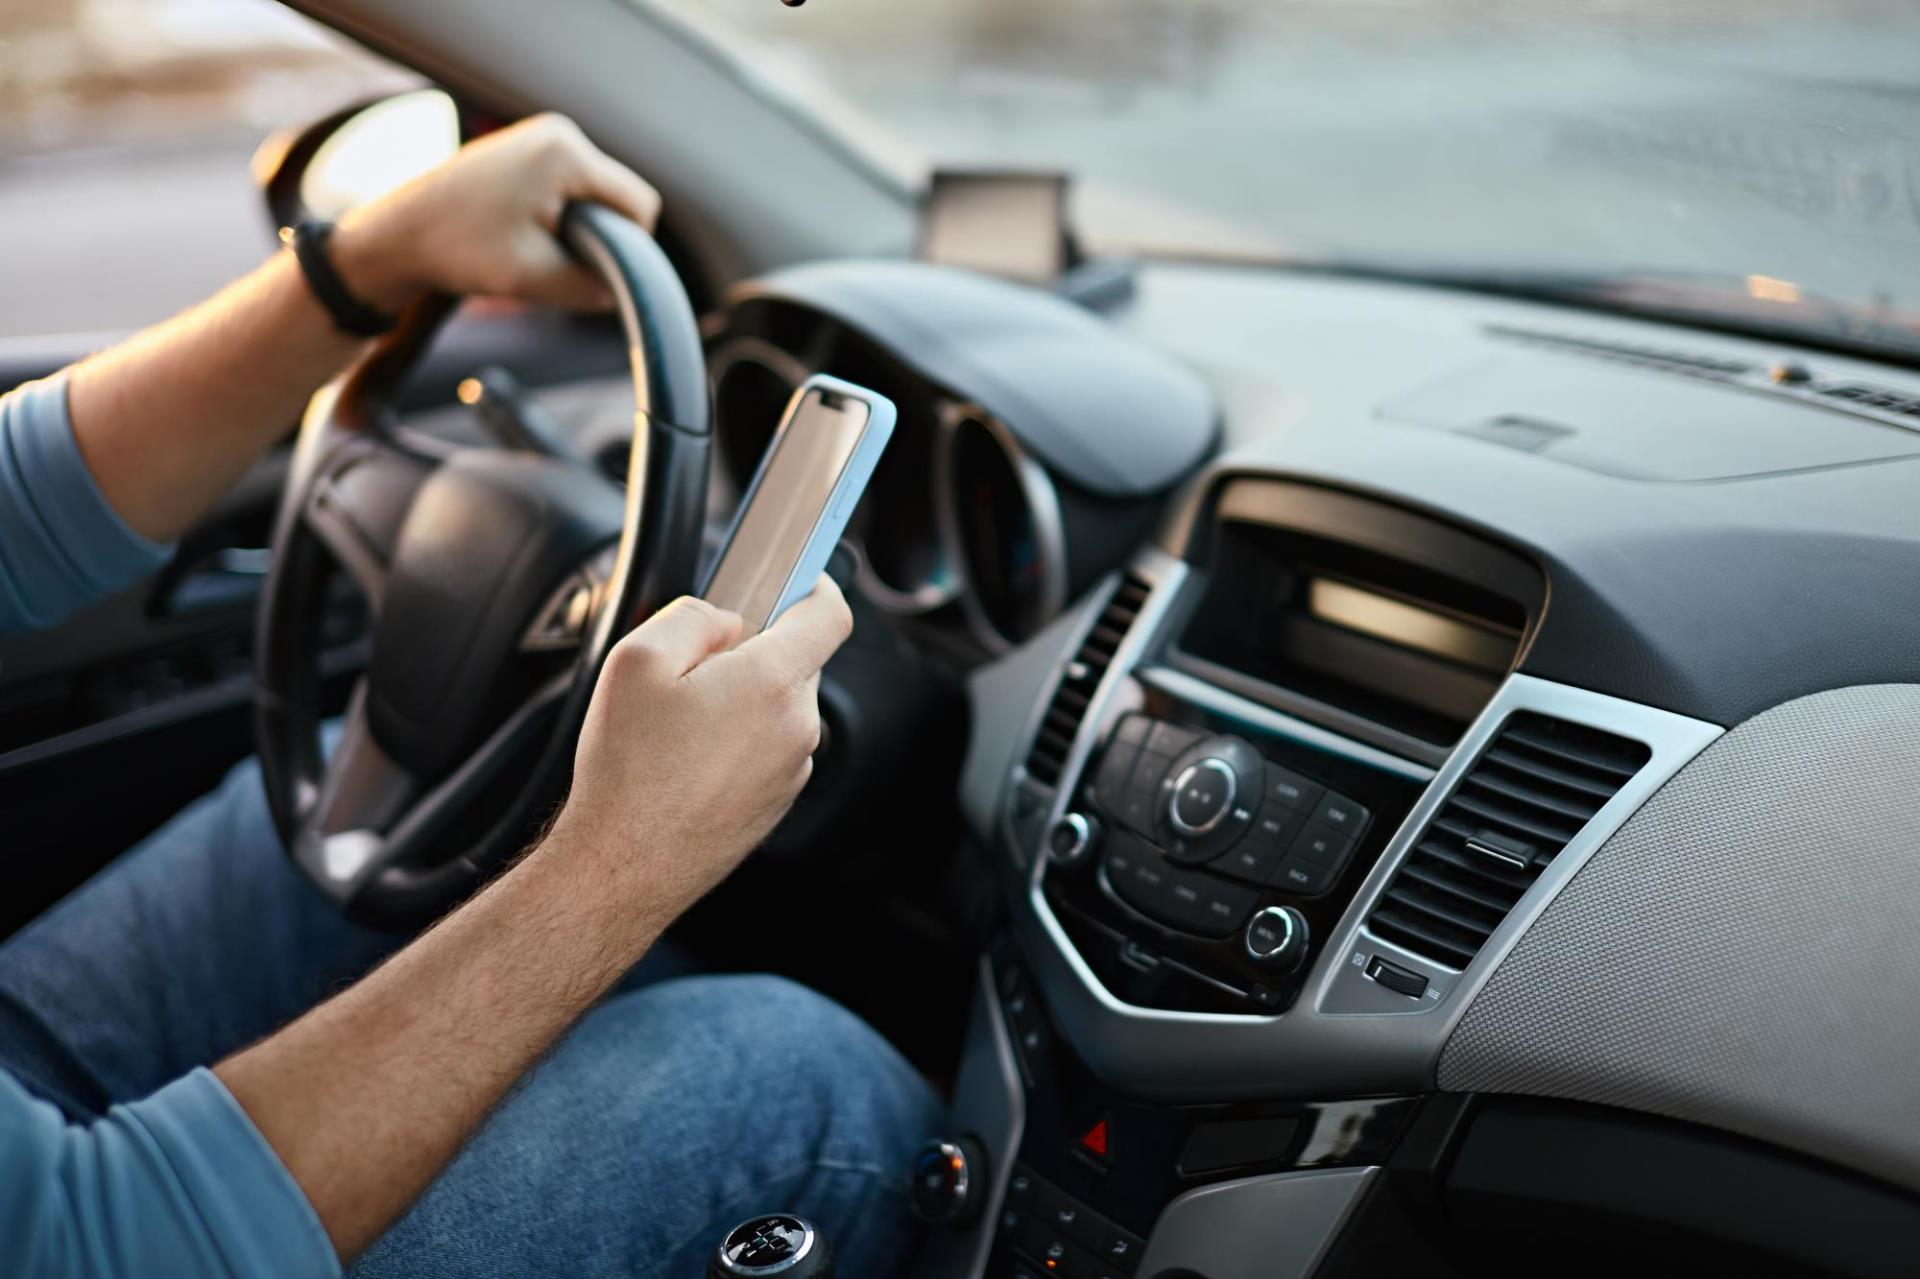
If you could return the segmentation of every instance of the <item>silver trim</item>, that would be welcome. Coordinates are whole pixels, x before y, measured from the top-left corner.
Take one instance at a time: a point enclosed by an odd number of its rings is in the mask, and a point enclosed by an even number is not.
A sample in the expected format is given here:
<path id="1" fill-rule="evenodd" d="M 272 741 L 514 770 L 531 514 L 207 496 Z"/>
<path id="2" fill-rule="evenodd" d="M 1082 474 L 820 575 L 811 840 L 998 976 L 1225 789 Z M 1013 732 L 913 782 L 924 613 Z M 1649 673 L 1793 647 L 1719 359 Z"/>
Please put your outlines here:
<path id="1" fill-rule="evenodd" d="M 843 539 L 855 554 L 854 583 L 860 594 L 882 611 L 899 617 L 923 614 L 951 602 L 962 588 L 959 572 L 951 571 L 909 589 L 901 589 L 885 581 L 873 567 L 861 537 L 850 533 Z M 715 390 L 716 436 L 721 436 L 719 410 L 722 379 L 740 363 L 756 363 L 787 385 L 791 395 L 815 370 L 804 360 L 767 339 L 749 335 L 732 338 L 714 350 L 708 361 L 709 379 Z M 716 437 L 721 460 L 713 469 L 716 480 L 727 485 L 724 496 L 730 503 L 738 501 L 752 476 L 735 476 L 726 471 L 724 442 Z M 950 563 L 956 563 L 953 546 L 936 519 L 934 532 L 940 554 Z"/>
<path id="2" fill-rule="evenodd" d="M 750 1222 L 766 1216 L 785 1217 L 798 1223 L 804 1231 L 802 1243 L 791 1257 L 769 1266 L 742 1267 L 724 1255 L 724 1251 L 717 1253 L 720 1267 L 728 1273 L 749 1277 L 775 1275 L 791 1269 L 803 1261 L 811 1254 L 818 1236 L 816 1230 L 810 1222 L 792 1213 L 762 1213 L 735 1227 L 723 1238 L 721 1250 L 733 1234 Z"/>
<path id="3" fill-rule="evenodd" d="M 1094 836 L 1088 817 L 1076 811 L 1065 813 L 1053 827 L 1049 827 L 1046 849 L 1047 857 L 1056 865 L 1066 868 L 1078 865 L 1090 848 Z M 1075 832 L 1075 842 L 1067 854 L 1062 854 L 1054 846 L 1051 832 L 1060 825 L 1065 825 Z"/>
<path id="4" fill-rule="evenodd" d="M 1167 814 L 1170 825 L 1181 834 L 1192 836 L 1202 835 L 1216 828 L 1228 816 L 1237 797 L 1237 777 L 1230 765 L 1220 759 L 1209 757 L 1190 765 L 1179 774 L 1168 791 Z M 1204 768 L 1216 771 L 1226 778 L 1226 797 L 1218 812 L 1200 826 L 1192 826 L 1178 814 L 1178 795 L 1198 771 Z"/>
<path id="5" fill-rule="evenodd" d="M 594 553 L 584 565 L 577 569 L 556 587 L 535 615 L 522 637 L 520 648 L 523 652 L 558 651 L 577 648 L 606 599 L 617 560 L 618 542 L 613 542 Z M 568 607 L 584 592 L 585 605 L 578 609 Z"/>
<path id="6" fill-rule="evenodd" d="M 716 440 L 723 474 L 726 453 L 721 414 L 721 391 L 725 377 L 741 364 L 754 364 L 772 374 L 787 388 L 789 398 L 814 370 L 794 354 L 766 339 L 753 336 L 740 336 L 716 348 L 707 360 L 709 380 L 714 389 Z M 752 476 L 724 475 L 735 487 L 737 497 Z"/>
<path id="7" fill-rule="evenodd" d="M 947 403 L 941 409 L 939 438 L 935 461 L 937 513 L 943 537 L 961 583 L 958 597 L 971 632 L 991 653 L 1005 653 L 1032 635 L 1005 636 L 986 615 L 974 587 L 977 572 L 965 553 L 958 495 L 954 492 L 953 455 L 959 432 L 969 424 L 985 430 L 1002 452 L 1014 474 L 1034 524 L 1041 580 L 1033 634 L 1057 617 L 1066 604 L 1067 556 L 1065 533 L 1057 492 L 1046 470 L 1003 423 L 975 404 Z"/>
<path id="8" fill-rule="evenodd" d="M 976 1279 L 985 1273 L 1007 1185 L 1024 1133 L 1025 1094 L 989 960 L 984 954 L 978 961 L 978 977 L 960 1065 L 955 1075 L 948 1121 L 954 1131 L 978 1139 L 987 1157 L 986 1198 L 979 1216 L 963 1229 L 950 1228 L 930 1234 L 910 1272 L 919 1279 Z"/>
<path id="9" fill-rule="evenodd" d="M 1469 838 L 1464 842 L 1467 850 L 1511 869 L 1524 871 L 1529 865 L 1528 860 L 1514 853 L 1494 847 L 1478 838 Z"/>
<path id="10" fill-rule="evenodd" d="M 957 571 L 949 569 L 910 590 L 902 590 L 890 584 L 873 568 L 864 541 L 856 537 L 849 537 L 844 540 L 855 554 L 855 586 L 866 599 L 884 612 L 897 616 L 916 616 L 929 612 L 953 601 L 961 591 L 961 579 Z M 951 551 L 942 532 L 936 526 L 936 536 L 941 556 L 951 559 Z"/>
<path id="11" fill-rule="evenodd" d="M 1239 722 L 1268 735 L 1286 737 L 1307 746 L 1423 784 L 1432 781 L 1437 769 L 1346 737 L 1324 727 L 1267 706 L 1207 682 L 1191 674 L 1169 666 L 1156 665 L 1139 667 L 1134 676 L 1143 684 L 1166 693 L 1183 702 Z"/>
<path id="12" fill-rule="evenodd" d="M 1293 1009 L 1271 1016 L 1166 1011 L 1128 1005 L 1106 990 L 1072 944 L 1039 888 L 1044 859 L 1028 862 L 1028 881 L 1013 923 L 1038 983 L 1064 1034 L 1107 1082 L 1153 1098 L 1200 1100 L 1260 1096 L 1334 1096 L 1433 1089 L 1439 1052 L 1468 1004 L 1519 937 L 1600 845 L 1658 788 L 1723 731 L 1717 726 L 1623 700 L 1522 675 L 1505 679 L 1438 773 L 1204 685 L 1194 678 L 1162 668 L 1137 670 L 1155 646 L 1190 573 L 1184 564 L 1153 547 L 1136 559 L 1134 569 L 1155 586 L 1097 690 L 1068 757 L 1049 817 L 1059 817 L 1093 750 L 1125 708 L 1138 706 L 1143 682 L 1255 728 L 1429 783 L 1320 950 Z M 1415 840 L 1510 713 L 1536 711 L 1637 739 L 1651 748 L 1649 761 L 1553 860 L 1464 972 L 1438 965 L 1370 935 L 1362 924 Z M 1365 979 L 1364 963 L 1376 953 L 1429 978 L 1429 992 L 1418 1004 Z"/>
<path id="13" fill-rule="evenodd" d="M 1269 964 L 1292 943 L 1297 932 L 1302 931 L 1301 926 L 1295 922 L 1299 914 L 1290 908 L 1278 906 L 1267 906 L 1256 912 L 1249 920 L 1243 934 L 1243 942 L 1246 953 L 1256 963 Z M 1259 920 L 1268 916 L 1277 917 L 1285 923 L 1286 933 L 1280 944 L 1270 951 L 1262 952 L 1255 949 L 1252 940 L 1252 929 Z M 1293 967 L 1298 968 L 1297 958 Z"/>

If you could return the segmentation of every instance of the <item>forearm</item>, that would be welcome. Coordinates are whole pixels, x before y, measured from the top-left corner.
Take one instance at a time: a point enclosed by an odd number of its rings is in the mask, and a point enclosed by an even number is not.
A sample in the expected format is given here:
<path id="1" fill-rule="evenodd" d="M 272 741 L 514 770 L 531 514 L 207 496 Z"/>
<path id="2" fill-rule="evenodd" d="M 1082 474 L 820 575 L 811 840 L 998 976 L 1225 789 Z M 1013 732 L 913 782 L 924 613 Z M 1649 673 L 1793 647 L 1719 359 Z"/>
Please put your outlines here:
<path id="1" fill-rule="evenodd" d="M 363 343 L 339 331 L 311 293 L 291 252 L 283 251 L 208 301 L 76 366 L 70 378 L 69 408 L 81 452 L 107 502 L 130 528 L 153 541 L 171 541 L 193 525 L 298 417 L 308 397 L 353 358 Z M 384 285 L 364 239 L 342 232 L 333 243 L 340 270 L 353 288 L 391 303 L 405 298 Z"/>
<path id="2" fill-rule="evenodd" d="M 76 439 L 100 490 L 126 525 L 153 541 L 170 541 L 189 528 L 298 416 L 309 395 L 354 357 L 361 342 L 340 332 L 309 290 L 291 253 L 286 251 L 204 304 L 80 365 L 73 373 L 69 401 Z M 468 145 L 457 158 L 344 217 L 328 245 L 329 257 L 349 293 L 379 311 L 394 315 L 423 292 L 504 297 L 568 307 L 605 306 L 610 300 L 603 285 L 567 255 L 554 236 L 568 200 L 601 200 L 648 227 L 658 214 L 659 196 L 640 178 L 593 147 L 569 121 L 542 115 Z"/>
<path id="3" fill-rule="evenodd" d="M 594 852 L 547 842 L 489 888 L 354 987 L 214 1069 L 303 1188 L 344 1262 L 350 1261 L 407 1209 L 516 1080 L 646 951 L 668 920 L 632 905 L 636 894 L 612 890 L 621 877 Z"/>

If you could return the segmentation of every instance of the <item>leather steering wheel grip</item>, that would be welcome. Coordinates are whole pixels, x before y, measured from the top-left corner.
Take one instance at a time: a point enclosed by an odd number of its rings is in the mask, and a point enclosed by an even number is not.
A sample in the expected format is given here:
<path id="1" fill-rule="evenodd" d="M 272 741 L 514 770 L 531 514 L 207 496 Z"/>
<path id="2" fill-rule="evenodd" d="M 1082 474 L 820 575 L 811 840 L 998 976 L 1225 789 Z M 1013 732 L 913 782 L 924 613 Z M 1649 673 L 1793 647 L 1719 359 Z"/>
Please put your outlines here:
<path id="1" fill-rule="evenodd" d="M 705 512 L 710 424 L 707 376 L 697 319 L 673 265 L 647 231 L 605 206 L 577 201 L 566 209 L 558 235 L 571 253 L 609 285 L 627 341 L 637 404 L 617 558 L 602 606 L 565 673 L 548 682 L 450 767 L 416 777 L 385 751 L 368 725 L 366 680 L 356 693 L 341 744 L 331 760 L 321 752 L 317 625 L 330 562 L 354 575 L 377 609 L 392 568 L 408 511 L 448 459 L 416 449 L 386 429 L 392 397 L 454 309 L 450 298 L 422 303 L 345 374 L 316 394 L 304 417 L 274 534 L 274 559 L 262 597 L 256 635 L 255 736 L 274 822 L 296 865 L 354 919 L 396 931 L 417 928 L 460 901 L 517 854 L 567 787 L 578 732 L 606 653 L 637 622 L 694 585 Z M 566 465 L 528 455 L 526 467 Z M 484 802 L 489 821 L 471 811 Z"/>

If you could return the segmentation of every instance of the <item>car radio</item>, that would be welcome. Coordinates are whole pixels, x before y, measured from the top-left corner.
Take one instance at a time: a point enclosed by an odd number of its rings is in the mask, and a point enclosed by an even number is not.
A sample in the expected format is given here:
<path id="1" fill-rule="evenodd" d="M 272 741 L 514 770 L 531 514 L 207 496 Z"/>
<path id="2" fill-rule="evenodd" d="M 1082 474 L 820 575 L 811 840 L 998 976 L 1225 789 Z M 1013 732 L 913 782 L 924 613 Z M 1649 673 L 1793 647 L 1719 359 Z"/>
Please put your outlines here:
<path id="1" fill-rule="evenodd" d="M 1085 772 L 1077 799 L 1048 832 L 1049 865 L 1043 883 L 1051 905 L 1087 962 L 1117 996 L 1144 1006 L 1201 1011 L 1276 1012 L 1293 1003 L 1317 940 L 1329 935 L 1353 890 L 1419 792 L 1412 782 L 1277 736 L 1256 745 L 1244 737 L 1171 718 L 1186 708 L 1169 706 L 1164 714 L 1132 712 L 1119 720 Z"/>

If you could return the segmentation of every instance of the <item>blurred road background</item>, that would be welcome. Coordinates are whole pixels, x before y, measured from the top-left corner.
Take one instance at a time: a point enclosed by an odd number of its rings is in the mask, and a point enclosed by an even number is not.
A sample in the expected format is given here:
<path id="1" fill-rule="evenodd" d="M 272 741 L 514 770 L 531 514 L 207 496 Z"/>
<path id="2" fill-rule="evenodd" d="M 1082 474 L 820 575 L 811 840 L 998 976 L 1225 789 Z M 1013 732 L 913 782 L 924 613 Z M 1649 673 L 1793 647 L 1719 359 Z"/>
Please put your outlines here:
<path id="1" fill-rule="evenodd" d="M 1920 2 L 1909 0 L 814 0 L 797 10 L 770 0 L 637 0 L 752 50 L 756 67 L 802 99 L 845 98 L 894 155 L 936 156 L 947 164 L 1065 168 L 1077 174 L 1077 219 L 1093 240 L 1221 254 L 1297 251 L 1421 263 L 1758 276 L 1849 300 L 1901 323 L 1920 297 Z M 0 0 L 0 334 L 115 329 L 158 318 L 254 262 L 269 246 L 245 161 L 265 131 L 411 80 L 266 0 Z"/>
<path id="2" fill-rule="evenodd" d="M 271 127 L 317 117 L 349 101 L 414 81 L 268 0 L 0 0 L 0 336 L 126 329 L 165 317 L 257 263 L 273 245 L 249 175 L 249 156 Z"/>

